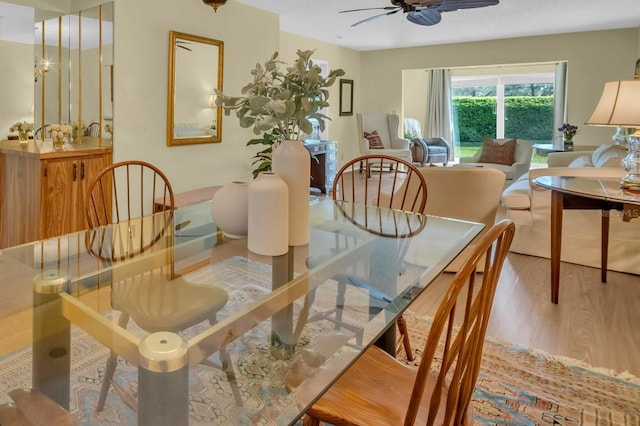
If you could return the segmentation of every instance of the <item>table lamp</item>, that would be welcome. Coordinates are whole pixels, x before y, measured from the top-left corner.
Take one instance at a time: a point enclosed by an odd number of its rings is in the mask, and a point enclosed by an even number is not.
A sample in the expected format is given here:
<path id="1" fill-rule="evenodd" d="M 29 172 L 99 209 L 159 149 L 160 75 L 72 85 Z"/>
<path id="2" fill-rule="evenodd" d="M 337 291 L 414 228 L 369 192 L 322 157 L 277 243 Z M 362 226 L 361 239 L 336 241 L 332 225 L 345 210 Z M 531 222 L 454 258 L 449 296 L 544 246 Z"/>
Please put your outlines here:
<path id="1" fill-rule="evenodd" d="M 606 83 L 599 102 L 590 118 L 585 123 L 589 125 L 628 128 L 635 128 L 635 134 L 632 130 L 626 135 L 628 153 L 622 161 L 622 165 L 627 172 L 620 184 L 621 188 L 629 190 L 640 191 L 640 79 L 622 81 L 612 81 Z"/>

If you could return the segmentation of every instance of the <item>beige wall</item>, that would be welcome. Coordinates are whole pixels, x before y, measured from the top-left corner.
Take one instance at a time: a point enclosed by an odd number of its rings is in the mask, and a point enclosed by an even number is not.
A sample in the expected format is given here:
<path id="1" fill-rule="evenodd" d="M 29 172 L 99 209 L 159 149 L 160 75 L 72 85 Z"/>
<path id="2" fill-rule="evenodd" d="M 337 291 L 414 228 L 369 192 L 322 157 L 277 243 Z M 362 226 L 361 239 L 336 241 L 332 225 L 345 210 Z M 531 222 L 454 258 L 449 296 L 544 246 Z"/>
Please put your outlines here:
<path id="1" fill-rule="evenodd" d="M 595 145 L 609 141 L 614 132 L 610 129 L 590 127 L 582 124 L 589 117 L 598 101 L 605 81 L 632 78 L 639 45 L 639 29 L 620 30 L 589 32 L 445 45 L 367 52 L 362 55 L 362 68 L 367 70 L 362 79 L 362 103 L 355 108 L 362 112 L 385 111 L 402 111 L 404 105 L 415 105 L 415 92 L 408 88 L 403 89 L 403 71 L 437 67 L 453 67 L 460 66 L 540 62 L 568 60 L 568 121 L 580 125 L 580 130 L 576 139 L 577 144 Z"/>
<path id="2" fill-rule="evenodd" d="M 279 33 L 279 16 L 234 2 L 229 2 L 215 13 L 200 2 L 180 2 L 149 0 L 115 0 L 115 39 L 114 160 L 144 159 L 155 164 L 167 173 L 176 191 L 217 184 L 223 184 L 233 180 L 251 180 L 251 158 L 255 149 L 245 147 L 246 142 L 254 136 L 251 130 L 240 128 L 235 115 L 223 116 L 222 131 L 222 143 L 166 147 L 166 116 L 168 41 L 169 29 L 221 40 L 225 43 L 223 91 L 230 94 L 240 94 L 241 89 L 251 78 L 250 72 L 257 62 L 263 63 L 274 51 L 279 50 L 281 59 L 290 62 L 294 60 L 296 50 L 317 49 L 313 58 L 328 61 L 330 68 L 342 67 L 347 73 L 345 77 L 358 81 L 360 72 L 360 53 L 287 33 Z M 355 122 L 353 117 L 338 117 L 339 84 L 330 88 L 330 109 L 329 138 L 340 142 L 355 137 Z M 348 159 L 354 155 L 347 150 Z M 340 155 L 346 155 L 340 146 Z M 356 83 L 356 97 L 359 90 Z"/>
<path id="3" fill-rule="evenodd" d="M 279 16 L 230 1 L 216 13 L 200 1 L 138 0 L 115 0 L 114 51 L 114 160 L 143 159 L 156 165 L 167 174 L 177 192 L 198 187 L 250 179 L 251 155 L 244 143 L 254 136 L 250 130 L 239 128 L 235 116 L 223 117 L 222 130 L 223 134 L 222 143 L 167 147 L 166 141 L 169 29 L 224 41 L 224 61 L 223 90 L 227 93 L 239 93 L 250 77 L 250 71 L 257 62 L 263 62 L 279 45 Z"/>

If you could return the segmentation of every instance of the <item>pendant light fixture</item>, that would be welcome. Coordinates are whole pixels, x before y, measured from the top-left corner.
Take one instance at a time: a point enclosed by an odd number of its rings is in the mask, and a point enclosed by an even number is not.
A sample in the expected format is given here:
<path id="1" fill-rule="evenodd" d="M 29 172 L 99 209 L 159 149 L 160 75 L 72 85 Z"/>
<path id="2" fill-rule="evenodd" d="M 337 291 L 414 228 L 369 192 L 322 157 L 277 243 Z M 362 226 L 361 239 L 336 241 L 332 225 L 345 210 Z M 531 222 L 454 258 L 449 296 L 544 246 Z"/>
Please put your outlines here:
<path id="1" fill-rule="evenodd" d="M 226 2 L 226 0 L 203 0 L 203 3 L 212 7 L 213 7 L 214 11 L 217 12 L 217 8 L 225 4 Z"/>

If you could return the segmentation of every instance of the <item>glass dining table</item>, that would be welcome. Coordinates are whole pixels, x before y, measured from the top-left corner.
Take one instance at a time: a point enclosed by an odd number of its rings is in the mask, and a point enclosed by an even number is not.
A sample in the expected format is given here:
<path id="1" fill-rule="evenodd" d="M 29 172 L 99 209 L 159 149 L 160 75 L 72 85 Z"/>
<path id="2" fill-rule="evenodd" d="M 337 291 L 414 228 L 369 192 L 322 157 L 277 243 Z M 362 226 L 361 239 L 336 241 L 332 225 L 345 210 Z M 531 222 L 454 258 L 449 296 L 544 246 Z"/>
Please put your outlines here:
<path id="1" fill-rule="evenodd" d="M 246 239 L 229 239 L 211 222 L 209 202 L 175 209 L 162 245 L 114 263 L 96 254 L 107 239 L 112 254 L 121 249 L 122 240 L 147 229 L 134 222 L 75 233 L 0 250 L 0 404 L 10 401 L 6 393 L 15 388 L 34 388 L 46 394 L 77 417 L 80 424 L 130 423 L 143 425 L 252 424 L 294 424 L 324 391 L 373 343 L 395 353 L 394 322 L 484 228 L 482 224 L 311 197 L 309 245 L 291 247 L 284 256 L 268 257 L 249 252 Z M 227 295 L 214 321 L 204 321 L 181 331 L 145 328 L 134 321 L 123 321 L 115 293 L 120 282 L 140 283 L 157 270 L 170 271 L 175 286 L 215 286 Z M 111 388 L 103 411 L 96 413 L 97 394 L 104 376 L 104 364 L 111 354 L 119 359 L 113 380 L 131 390 L 132 399 Z M 150 311 L 168 302 L 154 294 L 126 302 Z M 177 314 L 189 314 L 187 307 Z"/>

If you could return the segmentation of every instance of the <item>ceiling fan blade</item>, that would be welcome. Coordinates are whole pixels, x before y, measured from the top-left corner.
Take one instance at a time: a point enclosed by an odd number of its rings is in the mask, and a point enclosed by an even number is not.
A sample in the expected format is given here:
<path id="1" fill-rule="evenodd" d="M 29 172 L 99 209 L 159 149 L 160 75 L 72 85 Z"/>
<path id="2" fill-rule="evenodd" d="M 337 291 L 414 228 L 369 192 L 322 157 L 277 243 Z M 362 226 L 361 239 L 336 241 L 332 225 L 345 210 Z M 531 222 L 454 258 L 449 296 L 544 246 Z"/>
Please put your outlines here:
<path id="1" fill-rule="evenodd" d="M 438 24 L 441 20 L 441 14 L 438 9 L 433 8 L 429 8 L 418 11 L 412 12 L 407 13 L 407 18 L 410 22 L 421 25 L 428 26 Z"/>
<path id="2" fill-rule="evenodd" d="M 377 15 L 372 16 L 357 22 L 351 25 L 351 27 L 354 27 L 358 25 L 378 19 L 382 17 L 394 14 L 403 9 L 399 8 L 398 8 L 389 12 Z"/>
<path id="3" fill-rule="evenodd" d="M 338 12 L 339 13 L 343 13 L 359 11 L 376 10 L 394 10 L 398 8 L 395 6 L 388 6 L 386 7 L 364 8 L 347 10 L 343 10 Z"/>
<path id="4" fill-rule="evenodd" d="M 461 9 L 468 9 L 477 8 L 496 5 L 499 4 L 499 0 L 445 0 L 438 6 L 435 7 L 442 12 L 453 11 Z"/>

